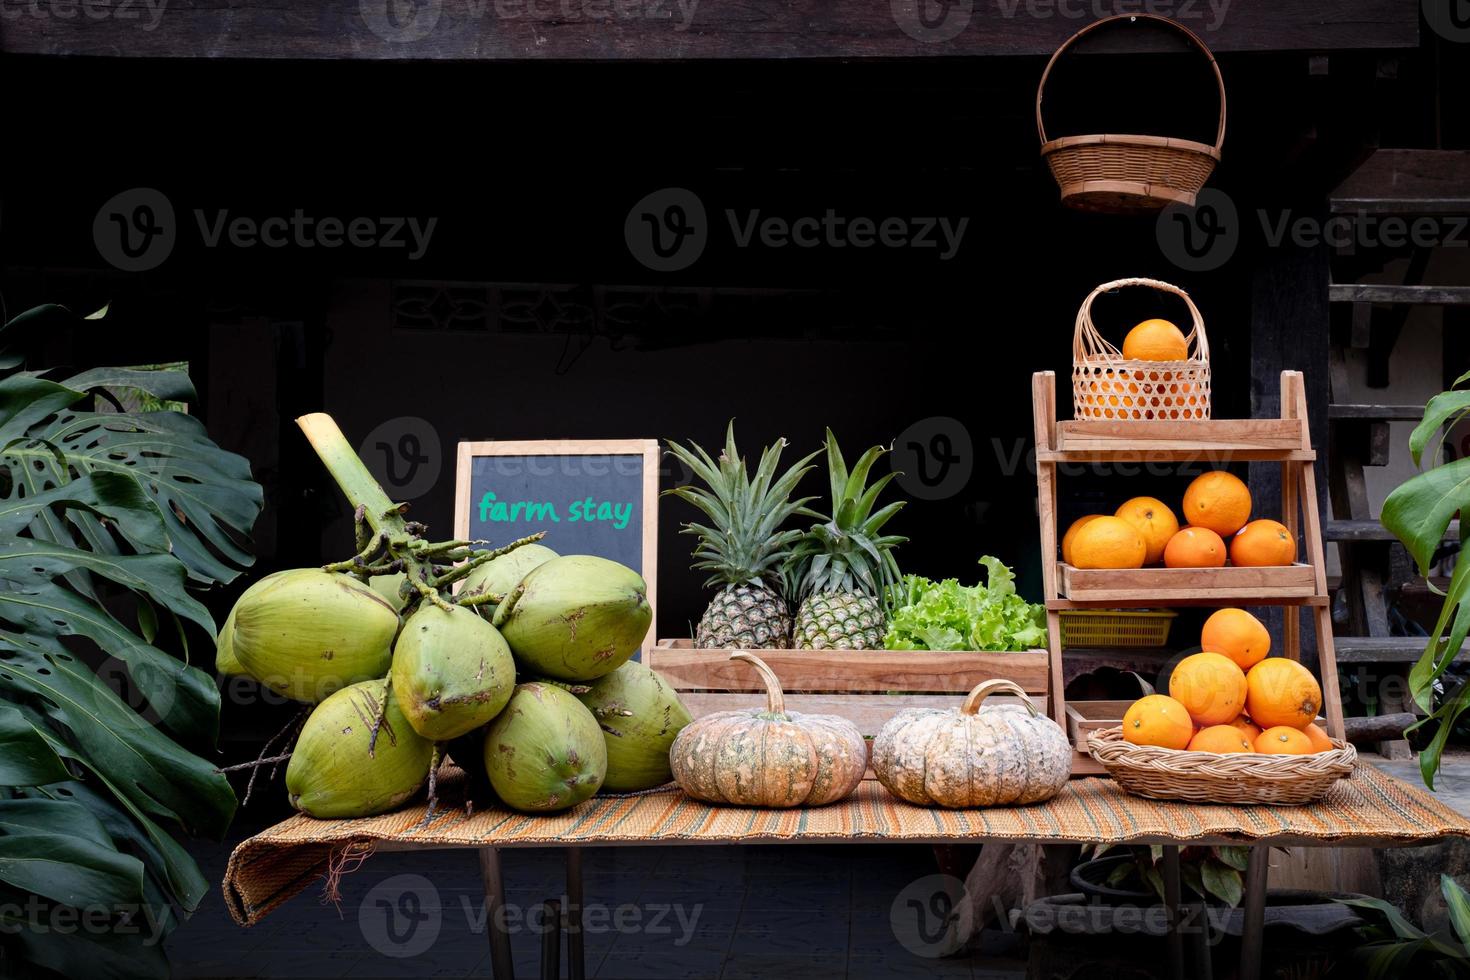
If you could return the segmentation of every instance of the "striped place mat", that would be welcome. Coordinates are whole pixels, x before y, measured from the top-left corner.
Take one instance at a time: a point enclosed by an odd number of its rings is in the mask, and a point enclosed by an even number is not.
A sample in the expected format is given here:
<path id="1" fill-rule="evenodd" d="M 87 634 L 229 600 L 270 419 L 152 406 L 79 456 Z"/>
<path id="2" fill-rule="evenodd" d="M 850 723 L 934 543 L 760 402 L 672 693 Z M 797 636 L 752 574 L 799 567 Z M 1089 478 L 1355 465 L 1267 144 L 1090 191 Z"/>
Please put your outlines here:
<path id="1" fill-rule="evenodd" d="M 689 843 L 726 844 L 769 842 L 949 842 L 988 839 L 1070 843 L 1111 843 L 1215 840 L 1343 843 L 1379 846 L 1423 842 L 1451 835 L 1470 836 L 1470 820 L 1423 791 L 1361 763 L 1351 779 L 1340 780 L 1322 801 L 1305 806 L 1205 805 L 1157 801 L 1129 795 L 1109 778 L 1073 779 L 1056 799 L 1032 806 L 953 810 L 918 807 L 895 799 L 874 780 L 865 780 L 848 800 L 816 809 L 768 810 L 713 806 L 694 801 L 675 787 L 624 797 L 597 797 L 559 815 L 530 816 L 495 807 L 468 815 L 463 808 L 443 809 L 425 826 L 423 804 L 372 818 L 323 821 L 297 815 L 239 844 L 231 855 L 223 885 L 227 905 L 238 923 L 250 926 L 333 868 L 356 865 L 378 842 L 391 842 L 395 848 Z M 458 773 L 446 773 L 440 781 L 441 801 L 458 799 Z"/>

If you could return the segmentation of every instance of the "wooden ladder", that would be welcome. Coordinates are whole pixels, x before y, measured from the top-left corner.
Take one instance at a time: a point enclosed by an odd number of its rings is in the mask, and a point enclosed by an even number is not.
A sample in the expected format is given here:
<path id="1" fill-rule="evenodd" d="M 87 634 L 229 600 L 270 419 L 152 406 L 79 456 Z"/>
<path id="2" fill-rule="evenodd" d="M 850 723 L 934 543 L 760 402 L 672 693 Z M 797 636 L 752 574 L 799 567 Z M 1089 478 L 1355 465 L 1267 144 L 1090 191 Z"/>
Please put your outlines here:
<path id="1" fill-rule="evenodd" d="M 1334 738 L 1346 737 L 1331 625 L 1323 545 L 1305 391 L 1301 372 L 1282 371 L 1280 419 L 1160 421 L 1058 420 L 1055 372 L 1047 371 L 1032 375 L 1039 511 L 1050 674 L 1048 705 L 1057 723 L 1070 728 L 1065 694 L 1060 612 L 1076 609 L 1194 606 L 1282 606 L 1284 619 L 1283 656 L 1301 661 L 1302 610 L 1307 608 L 1314 628 L 1327 729 Z M 1247 461 L 1280 463 L 1282 480 L 1282 523 L 1300 540 L 1304 561 L 1285 567 L 1257 568 L 1086 570 L 1070 566 L 1059 558 L 1058 465 L 1104 463 L 1226 463 Z M 1104 771 L 1086 752 L 1074 724 L 1075 774 Z"/>
<path id="2" fill-rule="evenodd" d="M 1430 305 L 1444 307 L 1446 347 L 1465 343 L 1458 328 L 1470 327 L 1470 287 L 1422 284 L 1434 249 L 1420 244 L 1411 249 L 1403 283 L 1330 283 L 1329 301 L 1350 312 L 1350 319 L 1331 346 L 1327 482 L 1333 518 L 1324 524 L 1324 538 L 1337 544 L 1341 570 L 1338 597 L 1343 616 L 1335 617 L 1344 634 L 1336 639 L 1340 662 L 1352 673 L 1373 668 L 1379 714 L 1388 723 L 1377 749 L 1386 758 L 1411 758 L 1409 743 L 1396 735 L 1411 721 L 1412 704 L 1407 692 L 1407 668 L 1422 654 L 1427 638 L 1393 635 L 1388 598 L 1418 576 L 1407 554 L 1373 516 L 1364 469 L 1390 462 L 1390 422 L 1418 422 L 1424 410 L 1418 405 L 1368 404 L 1351 401 L 1348 350 L 1366 351 L 1369 388 L 1387 386 L 1389 357 L 1413 307 Z M 1470 153 L 1424 150 L 1378 150 L 1332 194 L 1329 208 L 1334 216 L 1411 223 L 1420 218 L 1457 218 L 1470 212 Z M 1339 265 L 1356 265 L 1352 279 L 1382 267 L 1382 254 L 1354 250 L 1341 255 Z M 1445 363 L 1446 384 L 1470 364 L 1451 364 Z M 1447 537 L 1451 543 L 1460 537 L 1457 522 Z"/>

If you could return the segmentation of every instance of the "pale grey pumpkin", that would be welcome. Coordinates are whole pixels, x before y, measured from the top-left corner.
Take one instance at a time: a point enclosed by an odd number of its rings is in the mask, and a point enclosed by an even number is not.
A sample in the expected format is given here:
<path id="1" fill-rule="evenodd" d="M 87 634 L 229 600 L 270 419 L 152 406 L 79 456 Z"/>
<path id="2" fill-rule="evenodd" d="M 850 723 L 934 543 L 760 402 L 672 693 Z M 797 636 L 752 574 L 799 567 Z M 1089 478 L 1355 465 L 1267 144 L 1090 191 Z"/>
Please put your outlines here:
<path id="1" fill-rule="evenodd" d="M 998 678 L 975 686 L 959 709 L 914 708 L 899 712 L 885 724 L 873 742 L 872 765 L 877 778 L 891 793 L 913 804 L 961 808 L 1034 803 L 1053 798 L 1068 781 L 1074 751 L 1060 726 L 1040 713 L 1017 684 Z M 1018 696 L 1023 704 L 980 707 L 985 698 L 1000 691 Z"/>
<path id="2" fill-rule="evenodd" d="M 747 662 L 757 670 L 766 688 L 767 704 L 762 708 L 718 712 L 693 720 L 681 730 L 670 749 L 670 763 L 674 779 L 688 795 L 706 802 L 775 808 L 824 805 L 847 797 L 861 781 L 867 766 L 867 749 L 861 733 L 853 723 L 838 716 L 786 712 L 780 682 L 769 666 L 751 653 L 735 652 L 729 659 Z"/>

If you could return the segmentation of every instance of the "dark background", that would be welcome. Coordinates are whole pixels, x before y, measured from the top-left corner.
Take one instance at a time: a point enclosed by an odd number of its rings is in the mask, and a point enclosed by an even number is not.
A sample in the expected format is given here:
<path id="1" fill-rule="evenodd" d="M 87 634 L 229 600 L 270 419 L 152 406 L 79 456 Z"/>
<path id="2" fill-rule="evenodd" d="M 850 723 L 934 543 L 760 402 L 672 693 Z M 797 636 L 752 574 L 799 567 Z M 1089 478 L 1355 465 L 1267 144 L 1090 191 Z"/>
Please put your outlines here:
<path id="1" fill-rule="evenodd" d="M 1100 281 L 1148 275 L 1186 287 L 1204 313 L 1212 347 L 1216 416 L 1247 416 L 1272 389 L 1281 366 L 1323 372 L 1325 364 L 1252 362 L 1259 284 L 1281 260 L 1248 222 L 1240 248 L 1221 269 L 1197 274 L 1175 267 L 1160 249 L 1155 220 L 1066 211 L 1038 153 L 1033 108 L 1042 59 L 627 65 L 156 62 L 6 58 L 6 157 L 0 201 L 0 258 L 7 315 L 46 301 L 86 311 L 111 303 L 107 319 L 49 337 L 37 363 L 80 366 L 187 360 L 201 397 L 195 408 L 219 443 L 250 458 L 268 505 L 257 531 L 258 567 L 209 603 L 221 616 L 240 589 L 266 571 L 344 557 L 352 549 L 347 507 L 291 421 L 308 411 L 331 412 L 354 443 L 422 418 L 437 440 L 437 480 L 413 502 L 413 516 L 451 536 L 455 443 L 471 439 L 677 437 L 716 450 L 729 417 L 748 456 L 784 435 L 790 460 L 817 448 L 828 424 L 851 457 L 931 418 L 954 418 L 969 444 L 970 477 L 942 499 L 914 499 L 890 527 L 912 539 L 898 553 L 905 571 L 975 580 L 981 553 L 1016 564 L 1031 598 L 1040 596 L 1034 478 L 1029 466 L 1032 371 L 1058 371 L 1065 418 L 1073 325 L 1079 303 Z M 1210 184 L 1230 194 L 1243 216 L 1263 207 L 1311 214 L 1373 145 L 1465 147 L 1465 55 L 1447 57 L 1333 54 L 1329 69 L 1301 53 L 1222 56 L 1231 105 L 1223 162 Z M 1155 132 L 1211 140 L 1217 111 L 1211 79 L 1186 55 L 1078 59 L 1056 75 L 1047 99 L 1051 135 L 1092 131 Z M 414 262 L 397 250 L 203 247 L 192 211 L 266 217 L 301 209 L 316 217 L 437 217 L 429 253 Z M 959 254 L 942 262 L 934 249 L 736 248 L 724 210 L 796 217 L 830 209 L 847 216 L 968 218 Z M 666 186 L 694 190 L 710 213 L 710 246 L 688 270 L 658 274 L 639 264 L 624 242 L 624 221 L 635 201 Z M 108 198 L 136 186 L 162 190 L 179 216 L 179 243 L 157 270 L 124 275 L 100 259 L 91 223 Z M 677 526 L 694 511 L 669 499 L 660 512 L 659 636 L 685 635 L 707 601 Z M 1186 478 L 1105 473 L 1064 481 L 1064 521 L 1140 492 L 1177 500 Z M 1140 292 L 1101 300 L 1094 313 L 1120 336 L 1136 320 L 1157 314 L 1186 322 L 1176 299 Z M 281 719 L 226 701 L 222 728 L 228 756 L 250 751 Z M 683 475 L 670 460 L 664 487 Z M 816 473 L 803 491 L 824 493 Z"/>

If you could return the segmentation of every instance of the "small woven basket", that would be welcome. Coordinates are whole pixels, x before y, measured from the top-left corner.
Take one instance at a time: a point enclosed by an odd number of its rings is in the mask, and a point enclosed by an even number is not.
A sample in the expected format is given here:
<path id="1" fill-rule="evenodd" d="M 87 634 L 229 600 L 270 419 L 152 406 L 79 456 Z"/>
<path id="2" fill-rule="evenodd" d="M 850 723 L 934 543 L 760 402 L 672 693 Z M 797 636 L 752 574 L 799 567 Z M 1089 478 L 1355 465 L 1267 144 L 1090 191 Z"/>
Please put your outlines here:
<path id="1" fill-rule="evenodd" d="M 1036 109 L 1042 155 L 1060 186 L 1062 203 L 1083 210 L 1113 213 L 1133 213 L 1160 209 L 1174 203 L 1193 207 L 1196 196 L 1219 162 L 1226 126 L 1226 97 L 1223 79 L 1213 54 L 1197 35 L 1172 18 L 1143 13 L 1118 15 L 1098 20 L 1078 31 L 1054 53 L 1042 76 L 1037 94 Z M 1183 139 L 1143 135 L 1100 134 L 1071 136 L 1048 140 L 1041 112 L 1046 83 L 1058 59 L 1077 41 L 1098 28 L 1125 19 L 1131 22 L 1141 19 L 1160 22 L 1184 34 L 1208 60 L 1218 85 L 1219 119 L 1214 146 Z"/>
<path id="2" fill-rule="evenodd" d="M 1204 803 L 1291 805 L 1305 804 L 1323 797 L 1337 780 L 1351 775 L 1357 758 L 1353 745 L 1332 738 L 1333 750 L 1306 755 L 1220 754 L 1134 745 L 1124 740 L 1121 726 L 1091 733 L 1087 750 L 1126 791 L 1143 797 Z"/>
<path id="3" fill-rule="evenodd" d="M 1211 380 L 1208 341 L 1201 313 L 1184 290 L 1164 282 L 1146 278 L 1128 278 L 1105 283 L 1095 288 L 1083 302 L 1076 317 L 1073 352 L 1073 413 L 1076 420 L 1201 420 L 1210 418 L 1210 390 Z M 1101 294 L 1125 287 L 1146 287 L 1177 295 L 1184 301 L 1193 320 L 1187 339 L 1189 357 L 1182 361 L 1125 360 L 1120 350 L 1104 338 L 1091 318 L 1092 303 Z"/>

